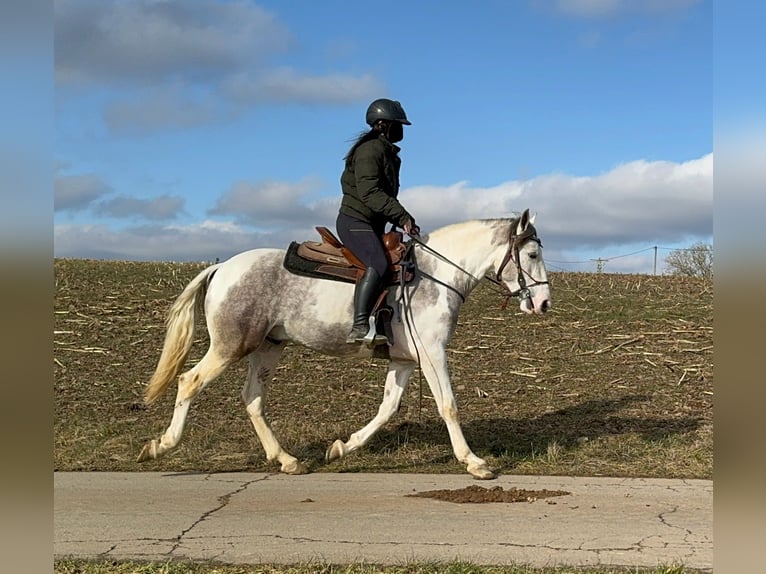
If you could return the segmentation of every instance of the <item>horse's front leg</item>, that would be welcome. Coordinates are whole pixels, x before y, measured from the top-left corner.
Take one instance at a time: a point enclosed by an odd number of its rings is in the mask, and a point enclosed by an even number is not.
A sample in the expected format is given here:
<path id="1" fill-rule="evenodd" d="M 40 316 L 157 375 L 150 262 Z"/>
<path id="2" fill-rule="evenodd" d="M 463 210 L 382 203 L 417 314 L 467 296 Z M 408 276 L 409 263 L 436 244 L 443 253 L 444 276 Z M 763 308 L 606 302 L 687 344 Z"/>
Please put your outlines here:
<path id="1" fill-rule="evenodd" d="M 437 349 L 428 349 L 421 360 L 421 368 L 437 405 L 438 411 L 446 424 L 455 456 L 462 463 L 466 464 L 468 472 L 477 479 L 492 479 L 497 476 L 489 468 L 485 460 L 475 455 L 467 444 L 459 422 L 456 403 L 451 386 L 447 363 L 446 352 L 442 347 Z"/>
<path id="2" fill-rule="evenodd" d="M 365 445 L 369 440 L 398 410 L 403 394 L 409 379 L 415 367 L 415 362 L 404 362 L 390 361 L 384 391 L 384 397 L 377 414 L 366 426 L 351 435 L 347 443 L 337 439 L 328 449 L 325 457 L 328 462 L 342 457 Z"/>

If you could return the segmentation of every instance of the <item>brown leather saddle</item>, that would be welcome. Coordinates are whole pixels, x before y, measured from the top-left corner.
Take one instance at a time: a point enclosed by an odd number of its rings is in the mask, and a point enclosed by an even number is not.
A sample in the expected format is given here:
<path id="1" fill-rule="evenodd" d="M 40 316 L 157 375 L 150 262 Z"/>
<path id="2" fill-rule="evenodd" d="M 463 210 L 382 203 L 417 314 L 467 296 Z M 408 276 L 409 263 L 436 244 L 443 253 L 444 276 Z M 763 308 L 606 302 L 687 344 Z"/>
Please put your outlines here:
<path id="1" fill-rule="evenodd" d="M 327 227 L 317 226 L 316 229 L 323 241 L 307 241 L 300 243 L 293 242 L 288 249 L 284 262 L 285 268 L 294 273 L 354 283 L 358 282 L 364 274 L 366 267 Z M 386 278 L 386 285 L 396 285 L 410 282 L 413 277 L 413 272 L 406 261 L 409 246 L 403 242 L 403 233 L 396 231 L 391 231 L 384 234 L 382 238 L 389 264 L 389 272 Z"/>

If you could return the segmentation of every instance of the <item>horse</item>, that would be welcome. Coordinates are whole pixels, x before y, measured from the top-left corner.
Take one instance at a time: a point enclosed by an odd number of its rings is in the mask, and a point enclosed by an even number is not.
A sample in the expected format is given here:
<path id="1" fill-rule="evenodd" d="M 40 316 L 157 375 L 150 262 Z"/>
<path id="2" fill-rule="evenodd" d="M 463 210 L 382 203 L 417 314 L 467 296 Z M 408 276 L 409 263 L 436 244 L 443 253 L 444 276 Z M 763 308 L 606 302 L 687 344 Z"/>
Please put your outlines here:
<path id="1" fill-rule="evenodd" d="M 369 357 L 375 351 L 361 343 L 346 343 L 346 336 L 351 327 L 354 285 L 294 274 L 283 268 L 284 249 L 259 248 L 240 253 L 225 261 L 207 267 L 188 283 L 168 311 L 164 344 L 154 373 L 145 389 L 145 404 L 154 403 L 177 377 L 177 393 L 171 422 L 160 438 L 147 441 L 138 457 L 138 462 L 157 459 L 179 444 L 191 403 L 203 388 L 236 362 L 246 357 L 250 364 L 241 397 L 268 461 L 278 461 L 282 473 L 295 475 L 309 472 L 304 464 L 283 449 L 264 415 L 265 389 L 272 377 L 281 354 L 288 341 L 324 354 L 341 357 Z M 328 462 L 344 457 L 362 447 L 396 413 L 412 372 L 419 366 L 426 380 L 441 418 L 445 421 L 454 455 L 476 479 L 496 478 L 486 461 L 473 453 L 463 434 L 450 381 L 446 350 L 464 300 L 488 272 L 507 297 L 519 296 L 519 309 L 526 314 L 543 314 L 552 307 L 541 242 L 533 224 L 536 217 L 526 209 L 522 214 L 504 218 L 462 221 L 435 230 L 424 236 L 410 238 L 414 270 L 411 282 L 390 289 L 387 297 L 396 317 L 389 322 L 393 338 L 388 345 L 389 362 L 382 401 L 374 418 L 345 441 L 338 439 L 329 446 L 324 457 Z M 201 361 L 180 375 L 194 340 L 195 318 L 203 303 L 209 346 Z"/>

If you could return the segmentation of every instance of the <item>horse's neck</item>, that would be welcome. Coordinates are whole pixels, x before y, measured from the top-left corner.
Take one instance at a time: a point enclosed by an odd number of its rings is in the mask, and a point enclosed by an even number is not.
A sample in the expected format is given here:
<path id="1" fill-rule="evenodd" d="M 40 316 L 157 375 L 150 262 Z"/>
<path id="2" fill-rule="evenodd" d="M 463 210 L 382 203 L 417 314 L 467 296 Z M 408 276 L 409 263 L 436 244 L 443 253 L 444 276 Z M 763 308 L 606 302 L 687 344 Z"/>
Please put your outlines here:
<path id="1" fill-rule="evenodd" d="M 444 261 L 437 257 L 429 257 L 430 262 L 436 272 L 451 274 L 459 281 L 466 279 L 465 272 L 469 273 L 474 279 L 481 279 L 498 257 L 498 253 L 507 247 L 497 238 L 503 235 L 501 228 L 505 223 L 501 220 L 484 220 L 460 223 L 437 230 L 429 236 L 427 246 L 441 255 L 451 263 Z M 460 267 L 463 271 L 458 270 L 456 266 Z M 472 283 L 471 288 L 476 286 Z"/>

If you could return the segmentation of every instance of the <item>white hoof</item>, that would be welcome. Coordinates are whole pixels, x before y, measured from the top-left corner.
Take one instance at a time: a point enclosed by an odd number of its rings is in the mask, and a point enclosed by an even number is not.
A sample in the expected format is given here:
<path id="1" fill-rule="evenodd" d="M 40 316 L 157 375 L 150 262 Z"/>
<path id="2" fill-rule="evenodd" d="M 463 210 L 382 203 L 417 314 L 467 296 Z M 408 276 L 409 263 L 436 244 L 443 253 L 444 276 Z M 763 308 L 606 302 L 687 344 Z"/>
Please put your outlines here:
<path id="1" fill-rule="evenodd" d="M 496 474 L 492 472 L 485 464 L 472 467 L 468 467 L 468 471 L 475 479 L 482 480 L 490 480 L 496 478 Z"/>
<path id="2" fill-rule="evenodd" d="M 342 440 L 337 440 L 327 449 L 325 457 L 327 462 L 331 462 L 337 459 L 341 458 L 346 454 L 345 450 L 345 446 Z"/>
<path id="3" fill-rule="evenodd" d="M 292 475 L 300 475 L 308 473 L 308 469 L 300 462 L 296 459 L 294 459 L 281 464 L 281 472 Z"/>
<path id="4" fill-rule="evenodd" d="M 137 462 L 144 462 L 148 460 L 158 459 L 158 441 L 153 439 L 145 444 L 140 453 L 137 459 Z"/>

